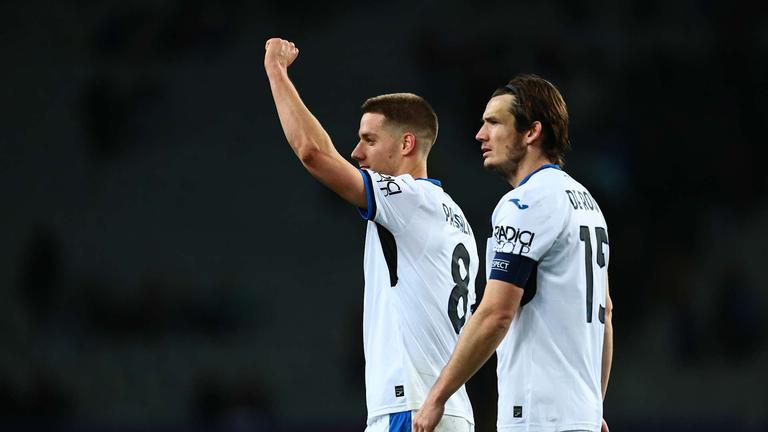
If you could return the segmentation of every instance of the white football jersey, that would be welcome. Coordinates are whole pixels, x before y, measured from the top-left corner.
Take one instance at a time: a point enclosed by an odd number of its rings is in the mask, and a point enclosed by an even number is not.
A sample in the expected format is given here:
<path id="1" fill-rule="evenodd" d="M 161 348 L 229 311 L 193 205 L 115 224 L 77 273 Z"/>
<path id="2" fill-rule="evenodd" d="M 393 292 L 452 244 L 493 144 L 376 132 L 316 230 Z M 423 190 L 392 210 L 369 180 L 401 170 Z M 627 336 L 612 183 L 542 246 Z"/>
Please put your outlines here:
<path id="1" fill-rule="evenodd" d="M 524 179 L 518 187 L 503 196 L 492 215 L 493 234 L 488 243 L 486 275 L 490 278 L 507 281 L 525 289 L 521 306 L 498 350 L 498 431 L 533 431 L 600 430 L 602 415 L 601 373 L 607 272 L 609 257 L 607 226 L 600 208 L 586 189 L 556 165 L 545 165 Z"/>
<path id="2" fill-rule="evenodd" d="M 460 331 L 470 314 L 470 308 L 475 302 L 475 279 L 479 264 L 477 250 L 471 229 L 462 211 L 442 188 L 440 182 L 432 179 L 414 179 L 411 175 L 389 176 L 368 170 L 361 170 L 366 189 L 368 208 L 359 212 L 368 222 L 364 260 L 365 283 L 364 306 L 364 347 L 366 362 L 366 394 L 369 422 L 380 415 L 418 409 L 452 353 Z M 472 409 L 466 391 L 463 387 L 447 401 L 445 414 L 465 418 L 474 424 Z"/>

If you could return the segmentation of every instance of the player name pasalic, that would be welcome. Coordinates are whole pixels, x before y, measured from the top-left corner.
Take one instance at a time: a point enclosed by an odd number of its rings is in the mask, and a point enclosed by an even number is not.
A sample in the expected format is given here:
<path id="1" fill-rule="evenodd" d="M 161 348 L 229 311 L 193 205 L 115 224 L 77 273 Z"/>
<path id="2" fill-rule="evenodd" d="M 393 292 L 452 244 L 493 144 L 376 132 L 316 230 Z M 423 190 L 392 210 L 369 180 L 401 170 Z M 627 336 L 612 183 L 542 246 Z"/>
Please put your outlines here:
<path id="1" fill-rule="evenodd" d="M 463 216 L 459 213 L 455 212 L 453 208 L 445 204 L 441 204 L 445 215 L 445 222 L 452 226 L 456 228 L 461 232 L 465 234 L 471 234 L 471 230 L 469 224 L 465 220 Z"/>

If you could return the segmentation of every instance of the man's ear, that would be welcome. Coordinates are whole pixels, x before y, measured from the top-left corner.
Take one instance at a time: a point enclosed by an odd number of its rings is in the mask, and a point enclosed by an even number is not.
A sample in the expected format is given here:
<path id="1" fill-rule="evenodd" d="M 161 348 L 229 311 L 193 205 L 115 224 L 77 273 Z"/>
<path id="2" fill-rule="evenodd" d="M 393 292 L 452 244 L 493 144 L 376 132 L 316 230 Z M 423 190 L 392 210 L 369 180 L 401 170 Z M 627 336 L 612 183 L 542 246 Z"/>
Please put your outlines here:
<path id="1" fill-rule="evenodd" d="M 417 137 L 413 133 L 407 132 L 402 135 L 401 142 L 402 149 L 401 152 L 403 156 L 405 156 L 414 153 L 417 149 Z"/>
<path id="2" fill-rule="evenodd" d="M 531 125 L 526 131 L 523 136 L 524 142 L 526 145 L 530 145 L 538 140 L 543 137 L 543 129 L 542 124 L 538 121 L 534 121 Z"/>

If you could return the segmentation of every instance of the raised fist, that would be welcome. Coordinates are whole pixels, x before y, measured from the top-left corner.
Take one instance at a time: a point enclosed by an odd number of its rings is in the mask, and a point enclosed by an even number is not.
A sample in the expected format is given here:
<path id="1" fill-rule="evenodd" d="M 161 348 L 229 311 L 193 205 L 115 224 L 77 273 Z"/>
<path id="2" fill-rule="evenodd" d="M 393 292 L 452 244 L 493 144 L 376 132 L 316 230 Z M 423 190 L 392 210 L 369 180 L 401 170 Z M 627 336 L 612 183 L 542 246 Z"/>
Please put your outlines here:
<path id="1" fill-rule="evenodd" d="M 264 64 L 266 68 L 277 66 L 284 68 L 286 68 L 292 64 L 297 57 L 299 52 L 294 43 L 289 41 L 278 38 L 272 38 L 266 41 Z"/>

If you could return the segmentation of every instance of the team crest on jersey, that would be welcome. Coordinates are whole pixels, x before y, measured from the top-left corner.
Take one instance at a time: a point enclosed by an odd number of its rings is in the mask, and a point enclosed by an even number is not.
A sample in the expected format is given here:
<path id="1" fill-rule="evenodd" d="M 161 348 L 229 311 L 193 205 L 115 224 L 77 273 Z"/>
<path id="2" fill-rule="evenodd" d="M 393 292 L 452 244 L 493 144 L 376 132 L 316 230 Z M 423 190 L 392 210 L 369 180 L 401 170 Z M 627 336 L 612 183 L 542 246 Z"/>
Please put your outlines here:
<path id="1" fill-rule="evenodd" d="M 401 188 L 394 177 L 378 173 L 376 173 L 378 177 L 376 181 L 381 191 L 384 192 L 384 196 L 386 197 L 397 194 L 402 192 Z"/>
<path id="2" fill-rule="evenodd" d="M 525 254 L 530 252 L 535 233 L 510 226 L 494 226 L 494 234 L 495 244 L 493 250 L 495 252 L 515 254 Z"/>

